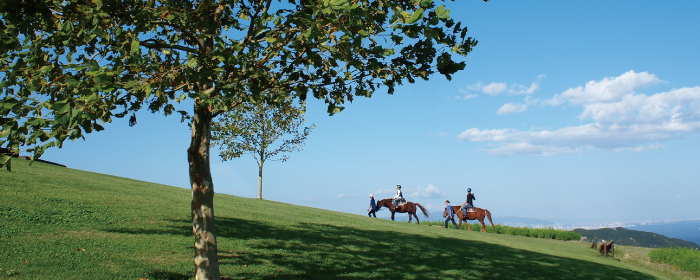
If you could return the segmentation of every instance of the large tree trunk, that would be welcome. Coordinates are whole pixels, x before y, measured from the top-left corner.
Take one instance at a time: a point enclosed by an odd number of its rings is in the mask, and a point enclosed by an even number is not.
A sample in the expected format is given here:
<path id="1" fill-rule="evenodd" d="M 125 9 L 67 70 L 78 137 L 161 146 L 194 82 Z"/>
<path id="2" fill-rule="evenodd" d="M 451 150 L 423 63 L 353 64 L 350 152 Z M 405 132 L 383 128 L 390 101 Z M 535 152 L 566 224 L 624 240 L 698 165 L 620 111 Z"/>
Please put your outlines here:
<path id="1" fill-rule="evenodd" d="M 217 250 L 213 203 L 214 191 L 210 167 L 210 144 L 212 115 L 209 108 L 195 100 L 195 108 L 192 120 L 192 137 L 190 146 L 188 150 L 189 173 L 192 190 L 192 200 L 191 205 L 195 255 L 195 276 L 197 280 L 220 279 Z"/>
<path id="2" fill-rule="evenodd" d="M 257 199 L 262 199 L 262 191 L 263 173 L 263 164 L 262 160 L 259 164 L 259 177 L 258 190 L 258 194 Z"/>

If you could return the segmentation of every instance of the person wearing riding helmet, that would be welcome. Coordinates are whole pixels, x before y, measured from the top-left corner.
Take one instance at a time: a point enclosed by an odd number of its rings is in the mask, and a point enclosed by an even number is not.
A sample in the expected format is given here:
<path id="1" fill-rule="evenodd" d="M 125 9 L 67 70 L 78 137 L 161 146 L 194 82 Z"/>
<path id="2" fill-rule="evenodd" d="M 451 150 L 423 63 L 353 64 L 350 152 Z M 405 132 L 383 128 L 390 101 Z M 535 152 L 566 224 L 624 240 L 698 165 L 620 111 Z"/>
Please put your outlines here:
<path id="1" fill-rule="evenodd" d="M 465 218 L 466 217 L 467 209 L 472 208 L 474 208 L 473 204 L 473 200 L 475 200 L 475 198 L 474 194 L 471 193 L 471 188 L 468 188 L 467 201 L 462 205 L 461 210 L 464 214 Z"/>
<path id="2" fill-rule="evenodd" d="M 393 201 L 394 208 L 397 209 L 398 206 L 400 201 L 404 199 L 403 195 L 401 191 L 401 185 L 397 185 L 397 193 L 394 198 Z"/>

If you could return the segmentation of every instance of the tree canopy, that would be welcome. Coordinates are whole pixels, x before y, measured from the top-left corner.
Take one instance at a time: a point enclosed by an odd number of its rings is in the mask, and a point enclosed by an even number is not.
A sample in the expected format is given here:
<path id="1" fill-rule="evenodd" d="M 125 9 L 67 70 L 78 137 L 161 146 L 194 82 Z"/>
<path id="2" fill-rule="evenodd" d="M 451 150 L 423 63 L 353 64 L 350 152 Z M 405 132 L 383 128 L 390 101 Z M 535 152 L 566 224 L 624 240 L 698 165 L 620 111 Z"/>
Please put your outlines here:
<path id="1" fill-rule="evenodd" d="M 84 134 L 104 129 L 102 124 L 144 107 L 168 115 L 174 113 L 174 104 L 186 98 L 199 99 L 215 115 L 241 102 L 261 100 L 263 89 L 276 89 L 279 93 L 268 98 L 278 101 L 294 97 L 304 100 L 308 93 L 328 103 L 328 110 L 331 115 L 343 109 L 342 104 L 358 96 L 369 97 L 382 84 L 390 94 L 404 81 L 413 82 L 417 78 L 427 79 L 436 70 L 447 77 L 464 67 L 464 62 L 453 62 L 452 53 L 465 56 L 477 42 L 466 35 L 466 29 L 449 18 L 450 11 L 430 0 L 398 1 L 292 0 L 287 3 L 272 1 L 94 1 L 87 3 L 80 1 L 38 1 L 4 2 L 1 6 L 0 32 L 2 105 L 3 144 L 15 149 L 22 145 L 39 157 L 45 148 L 62 145 L 63 140 L 81 138 Z"/>
<path id="2" fill-rule="evenodd" d="M 212 142 L 221 148 L 220 157 L 224 161 L 239 157 L 244 153 L 248 153 L 254 157 L 259 167 L 258 195 L 257 199 L 262 199 L 263 166 L 267 160 L 277 160 L 286 161 L 289 157 L 287 153 L 302 150 L 302 146 L 315 125 L 299 129 L 305 121 L 304 115 L 306 108 L 305 102 L 294 104 L 293 100 L 288 100 L 281 103 L 269 104 L 264 102 L 244 104 L 222 114 L 212 123 Z"/>

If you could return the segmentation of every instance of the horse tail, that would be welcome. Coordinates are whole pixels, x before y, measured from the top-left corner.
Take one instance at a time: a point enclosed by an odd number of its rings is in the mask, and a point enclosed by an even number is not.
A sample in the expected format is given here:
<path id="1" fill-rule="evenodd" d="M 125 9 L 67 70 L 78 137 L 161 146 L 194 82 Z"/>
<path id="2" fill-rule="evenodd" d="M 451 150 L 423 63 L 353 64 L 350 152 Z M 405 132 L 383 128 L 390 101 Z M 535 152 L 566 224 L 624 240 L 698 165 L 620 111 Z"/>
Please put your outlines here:
<path id="1" fill-rule="evenodd" d="M 495 229 L 495 227 L 492 221 L 490 211 L 485 209 L 484 210 L 486 215 L 493 228 Z"/>
<path id="2" fill-rule="evenodd" d="M 418 203 L 415 203 L 421 210 L 423 213 L 425 217 L 429 217 L 429 211 L 423 207 L 423 206 Z"/>

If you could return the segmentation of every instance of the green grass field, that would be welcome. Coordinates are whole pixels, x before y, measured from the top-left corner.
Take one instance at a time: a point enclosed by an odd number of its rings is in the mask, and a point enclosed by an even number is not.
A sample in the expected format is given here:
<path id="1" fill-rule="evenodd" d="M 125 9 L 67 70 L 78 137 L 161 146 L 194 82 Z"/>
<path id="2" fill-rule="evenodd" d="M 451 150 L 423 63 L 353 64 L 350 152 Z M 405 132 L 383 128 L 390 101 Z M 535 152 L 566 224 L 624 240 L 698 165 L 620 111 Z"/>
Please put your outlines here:
<path id="1" fill-rule="evenodd" d="M 668 265 L 650 264 L 643 248 L 619 248 L 615 259 L 602 258 L 586 243 L 444 229 L 440 227 L 404 223 L 275 202 L 217 194 L 214 198 L 221 273 L 233 279 L 658 279 L 693 279 L 691 275 L 677 272 Z M 13 172 L 0 171 L 0 279 L 190 279 L 193 275 L 193 239 L 190 218 L 190 190 L 37 163 L 29 167 L 27 161 L 17 160 L 13 164 Z"/>

